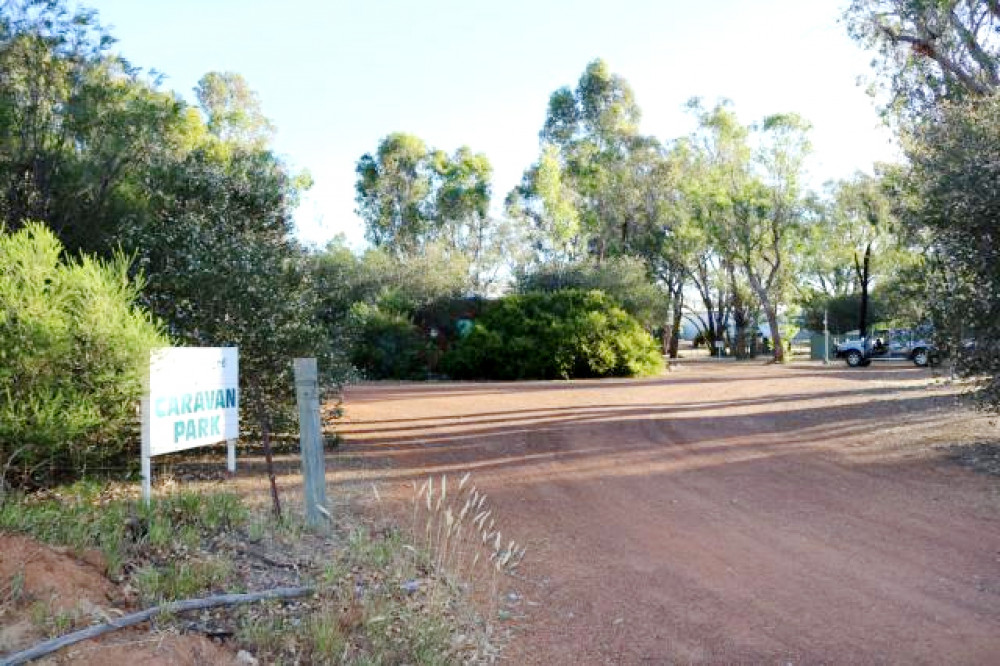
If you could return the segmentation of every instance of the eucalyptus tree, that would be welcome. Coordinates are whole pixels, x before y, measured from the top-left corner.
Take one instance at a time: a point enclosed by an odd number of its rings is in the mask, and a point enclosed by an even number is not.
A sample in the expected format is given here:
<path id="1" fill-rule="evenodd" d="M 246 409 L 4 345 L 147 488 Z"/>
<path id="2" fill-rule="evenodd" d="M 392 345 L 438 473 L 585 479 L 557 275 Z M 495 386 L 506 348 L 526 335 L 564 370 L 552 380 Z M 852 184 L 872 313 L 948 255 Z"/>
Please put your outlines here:
<path id="1" fill-rule="evenodd" d="M 521 183 L 508 194 L 505 200 L 506 214 L 521 225 L 535 256 L 534 260 L 541 263 L 552 261 L 571 263 L 585 257 L 587 253 L 587 244 L 577 203 L 579 196 L 572 187 L 568 175 L 560 162 L 557 149 L 551 145 L 543 145 L 539 160 L 524 173 Z"/>
<path id="2" fill-rule="evenodd" d="M 375 153 L 362 155 L 356 166 L 357 212 L 365 222 L 366 236 L 373 246 L 400 257 L 427 251 L 431 244 L 437 244 L 455 260 L 467 263 L 474 288 L 479 293 L 487 292 L 496 281 L 500 267 L 505 263 L 514 243 L 510 229 L 489 214 L 492 191 L 492 167 L 487 157 L 463 145 L 450 155 L 444 151 L 430 149 L 419 137 L 396 132 L 384 138 Z"/>
<path id="3" fill-rule="evenodd" d="M 923 276 L 937 320 L 939 339 L 958 351 L 959 371 L 984 379 L 985 395 L 994 409 L 1000 407 L 1000 364 L 995 341 L 1000 338 L 1000 314 L 996 307 L 1000 285 L 997 250 L 996 149 L 998 143 L 1000 79 L 1000 4 L 992 0 L 884 0 L 880 2 L 855 0 L 845 14 L 851 34 L 865 45 L 879 48 L 883 57 L 876 75 L 894 95 L 889 109 L 900 121 L 903 147 L 911 164 L 897 180 L 896 206 L 910 236 L 927 243 L 927 269 Z M 975 346 L 962 344 L 970 328 L 976 332 Z"/>
<path id="4" fill-rule="evenodd" d="M 1000 27 L 1000 4 L 994 0 L 853 0 L 843 14 L 849 33 L 865 47 L 876 49 L 880 57 L 873 63 L 881 77 L 875 81 L 888 95 L 886 110 L 888 115 L 916 121 L 943 99 L 974 98 L 991 94 L 1000 87 L 1000 41 L 996 38 Z"/>
<path id="5" fill-rule="evenodd" d="M 633 149 L 648 144 L 638 131 L 641 114 L 632 89 L 624 78 L 613 73 L 604 61 L 596 60 L 587 65 L 574 90 L 564 86 L 550 96 L 545 122 L 540 133 L 541 154 L 538 162 L 527 170 L 521 185 L 507 199 L 514 212 L 533 220 L 544 230 L 552 230 L 555 250 L 565 249 L 567 254 L 579 255 L 580 249 L 600 259 L 615 253 L 614 246 L 628 245 L 631 228 L 616 201 L 623 180 L 628 180 L 628 159 Z"/>
<path id="6" fill-rule="evenodd" d="M 800 117 L 790 114 L 771 115 L 756 125 L 743 125 L 725 102 L 706 111 L 696 99 L 689 106 L 698 115 L 699 129 L 685 142 L 692 154 L 685 196 L 700 237 L 700 249 L 689 271 L 711 319 L 714 313 L 721 324 L 734 314 L 741 331 L 737 347 L 742 347 L 757 301 L 769 325 L 776 360 L 782 362 L 784 355 L 778 315 L 789 296 L 793 274 L 791 262 L 796 256 L 804 208 L 801 182 L 804 159 L 808 152 L 807 125 Z M 716 340 L 724 338 L 727 326 L 713 327 L 709 321 L 708 333 Z"/>
<path id="7" fill-rule="evenodd" d="M 199 105 L 206 116 L 208 130 L 222 141 L 233 144 L 265 147 L 273 137 L 275 127 L 263 114 L 259 97 L 242 75 L 235 72 L 208 72 L 198 82 L 195 91 Z"/>
<path id="8" fill-rule="evenodd" d="M 898 236 L 897 221 L 892 209 L 892 204 L 879 178 L 859 173 L 849 180 L 840 181 L 831 185 L 828 224 L 828 243 L 826 251 L 851 267 L 854 289 L 858 296 L 857 329 L 864 334 L 869 325 L 869 301 L 873 284 L 890 277 L 904 260 Z"/>
<path id="9" fill-rule="evenodd" d="M 358 204 L 357 214 L 365 221 L 367 238 L 373 246 L 401 253 L 416 251 L 426 242 L 433 232 L 434 223 L 430 200 L 433 186 L 433 171 L 428 148 L 422 140 L 415 136 L 402 133 L 394 133 L 384 138 L 379 144 L 376 153 L 363 155 L 357 163 L 356 200 Z"/>
<path id="10" fill-rule="evenodd" d="M 688 274 L 697 291 L 706 314 L 705 333 L 710 344 L 725 339 L 736 292 L 737 272 L 737 239 L 734 233 L 735 217 L 738 202 L 751 179 L 752 153 L 749 143 L 749 129 L 741 124 L 726 102 L 720 103 L 710 110 L 704 108 L 699 100 L 693 99 L 687 105 L 696 116 L 700 127 L 678 144 L 678 151 L 686 155 L 682 193 L 691 221 L 690 237 L 694 248 L 688 263 Z"/>
<path id="11" fill-rule="evenodd" d="M 755 294 L 759 300 L 770 328 L 774 345 L 774 359 L 779 362 L 784 360 L 782 335 L 778 322 L 778 312 L 790 291 L 796 248 L 802 227 L 804 208 L 802 183 L 804 161 L 810 150 L 808 136 L 809 124 L 796 114 L 777 114 L 766 117 L 756 128 L 759 139 L 756 162 L 758 175 L 745 185 L 739 195 L 734 216 L 734 237 L 737 248 L 737 257 Z"/>

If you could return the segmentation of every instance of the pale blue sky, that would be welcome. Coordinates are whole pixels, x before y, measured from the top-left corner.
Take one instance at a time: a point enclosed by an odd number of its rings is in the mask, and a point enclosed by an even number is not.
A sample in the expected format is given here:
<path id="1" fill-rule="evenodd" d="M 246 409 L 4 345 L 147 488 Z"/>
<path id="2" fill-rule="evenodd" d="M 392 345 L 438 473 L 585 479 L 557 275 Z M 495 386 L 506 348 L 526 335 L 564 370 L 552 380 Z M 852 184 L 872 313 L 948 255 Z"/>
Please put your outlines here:
<path id="1" fill-rule="evenodd" d="M 563 1 L 509 0 L 504 2 L 373 0 L 365 2 L 306 0 L 93 0 L 84 4 L 94 7 L 119 40 L 118 49 L 135 65 L 166 74 L 165 86 L 191 98 L 191 90 L 205 71 L 239 71 L 260 95 L 264 112 L 277 125 L 276 149 L 295 168 L 308 168 L 316 181 L 296 215 L 300 238 L 319 244 L 343 232 L 356 248 L 363 243 L 363 227 L 354 213 L 354 163 L 363 153 L 373 151 L 382 137 L 397 130 L 417 134 L 430 145 L 451 152 L 462 144 L 487 154 L 493 164 L 495 208 L 538 154 L 538 137 L 550 93 L 562 85 L 574 86 L 587 63 L 600 56 L 631 83 L 643 112 L 642 131 L 665 140 L 690 132 L 693 123 L 682 107 L 690 97 L 729 98 L 745 123 L 774 112 L 796 111 L 814 124 L 811 179 L 816 185 L 895 156 L 889 132 L 882 128 L 873 104 L 856 83 L 871 58 L 850 41 L 838 19 L 842 0 Z"/>

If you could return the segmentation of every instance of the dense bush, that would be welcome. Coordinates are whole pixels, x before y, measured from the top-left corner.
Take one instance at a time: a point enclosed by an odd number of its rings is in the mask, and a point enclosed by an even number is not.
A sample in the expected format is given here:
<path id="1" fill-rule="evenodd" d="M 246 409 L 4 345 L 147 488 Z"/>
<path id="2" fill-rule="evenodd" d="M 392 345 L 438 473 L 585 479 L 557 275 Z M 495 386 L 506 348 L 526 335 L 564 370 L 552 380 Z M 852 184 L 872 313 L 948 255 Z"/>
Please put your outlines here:
<path id="1" fill-rule="evenodd" d="M 351 313 L 358 334 L 352 348 L 351 359 L 354 365 L 365 377 L 373 379 L 418 379 L 426 377 L 426 341 L 420 330 L 407 315 L 392 310 L 357 302 Z"/>
<path id="2" fill-rule="evenodd" d="M 656 343 L 637 321 L 600 291 L 566 290 L 562 291 L 507 296 L 491 304 L 477 320 L 470 334 L 458 342 L 443 359 L 443 368 L 452 376 L 462 378 L 518 379 L 538 379 L 643 375 L 656 373 L 662 366 L 662 360 Z"/>
<path id="3" fill-rule="evenodd" d="M 168 344 L 160 329 L 135 304 L 140 286 L 128 278 L 128 262 L 121 257 L 106 264 L 86 257 L 76 261 L 62 261 L 62 246 L 50 230 L 34 222 L 16 233 L 0 235 L 0 470 L 13 484 L 24 485 L 75 477 L 109 468 L 124 469 L 138 452 L 135 430 L 136 411 L 150 348 Z"/>
<path id="4" fill-rule="evenodd" d="M 551 292 L 570 289 L 602 291 L 609 296 L 627 312 L 649 329 L 662 325 L 669 317 L 669 294 L 649 279 L 646 265 L 640 259 L 629 257 L 620 257 L 598 262 L 590 261 L 568 264 L 545 264 L 518 275 L 516 286 L 518 293 Z"/>

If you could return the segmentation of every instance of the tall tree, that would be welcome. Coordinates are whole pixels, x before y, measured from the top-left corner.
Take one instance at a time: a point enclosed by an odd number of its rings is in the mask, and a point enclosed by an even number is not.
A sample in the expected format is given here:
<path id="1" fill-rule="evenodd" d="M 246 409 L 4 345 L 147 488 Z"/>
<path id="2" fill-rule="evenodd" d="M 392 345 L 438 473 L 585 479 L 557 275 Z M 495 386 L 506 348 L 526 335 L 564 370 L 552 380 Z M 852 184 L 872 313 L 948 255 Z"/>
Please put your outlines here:
<path id="1" fill-rule="evenodd" d="M 356 167 L 357 178 L 356 187 L 358 208 L 357 212 L 365 222 L 367 239 L 375 246 L 401 252 L 415 251 L 428 239 L 433 225 L 429 199 L 431 194 L 433 173 L 429 159 L 430 155 L 425 142 L 410 134 L 394 133 L 381 140 L 375 154 L 365 154 L 359 160 Z"/>
<path id="2" fill-rule="evenodd" d="M 877 49 L 880 59 L 876 64 L 889 96 L 886 109 L 891 115 L 914 119 L 929 111 L 940 99 L 987 95 L 1000 88 L 1000 42 L 996 38 L 1000 25 L 1000 4 L 994 0 L 853 0 L 843 15 L 851 36 L 867 47 Z"/>
<path id="3" fill-rule="evenodd" d="M 956 350 L 959 371 L 977 379 L 984 390 L 983 395 L 994 409 L 1000 409 L 1000 233 L 1000 194 L 996 185 L 1000 180 L 1000 95 L 993 95 L 982 99 L 942 104 L 940 119 L 926 122 L 906 138 L 906 147 L 913 165 L 902 196 L 902 215 L 915 232 L 923 234 L 930 239 L 928 280 L 930 295 L 939 327 L 938 334 Z M 976 338 L 973 346 L 963 345 L 971 337 Z"/>
<path id="4" fill-rule="evenodd" d="M 851 180 L 841 181 L 833 186 L 831 206 L 831 241 L 836 237 L 836 245 L 850 253 L 849 261 L 854 271 L 854 280 L 859 296 L 857 328 L 865 336 L 869 324 L 869 304 L 873 281 L 887 274 L 896 262 L 896 221 L 891 209 L 891 203 L 878 179 L 864 174 L 856 174 Z"/>
<path id="5" fill-rule="evenodd" d="M 599 259 L 616 252 L 613 245 L 621 242 L 623 233 L 627 244 L 630 228 L 616 199 L 623 191 L 623 181 L 627 180 L 627 162 L 632 149 L 647 142 L 637 133 L 641 114 L 632 89 L 624 78 L 611 72 L 607 62 L 596 60 L 587 65 L 574 90 L 564 86 L 550 96 L 546 119 L 540 134 L 542 148 L 540 161 L 528 171 L 519 193 L 524 208 L 531 209 L 533 200 L 542 203 L 534 207 L 548 213 L 551 220 L 564 222 L 555 228 L 564 235 L 567 230 L 575 227 L 581 243 Z M 560 214 L 566 202 L 572 202 L 576 215 Z"/>
<path id="6" fill-rule="evenodd" d="M 262 113 L 260 101 L 256 92 L 252 90 L 244 77 L 236 72 L 209 72 L 200 79 L 195 89 L 196 97 L 207 119 L 207 125 L 210 132 L 224 142 L 260 147 L 264 147 L 273 136 L 274 126 Z"/>
<path id="7" fill-rule="evenodd" d="M 474 288 L 483 294 L 496 282 L 498 271 L 512 242 L 510 231 L 490 216 L 492 167 L 487 157 L 464 146 L 450 155 L 440 150 L 430 150 L 423 141 L 412 135 L 395 133 L 382 140 L 375 154 L 365 154 L 357 163 L 356 200 L 359 207 L 357 211 L 366 224 L 366 236 L 374 246 L 401 257 L 425 250 L 432 244 L 437 244 L 456 259 L 469 265 Z"/>
<path id="8" fill-rule="evenodd" d="M 783 340 L 777 316 L 783 301 L 787 298 L 797 237 L 801 228 L 803 211 L 802 180 L 805 159 L 810 149 L 807 134 L 810 125 L 796 114 L 778 114 L 766 117 L 759 126 L 762 145 L 758 152 L 759 178 L 747 183 L 736 202 L 734 233 L 738 249 L 737 256 L 756 295 L 760 300 L 772 334 L 775 362 L 784 361 Z"/>

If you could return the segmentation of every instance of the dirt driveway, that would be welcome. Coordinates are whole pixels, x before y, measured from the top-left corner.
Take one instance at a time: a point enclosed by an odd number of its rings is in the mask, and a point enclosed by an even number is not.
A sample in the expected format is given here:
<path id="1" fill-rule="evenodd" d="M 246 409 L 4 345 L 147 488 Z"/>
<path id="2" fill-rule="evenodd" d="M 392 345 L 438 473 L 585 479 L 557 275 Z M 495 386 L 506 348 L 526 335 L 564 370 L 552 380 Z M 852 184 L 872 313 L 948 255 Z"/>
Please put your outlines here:
<path id="1" fill-rule="evenodd" d="M 471 471 L 503 519 L 504 532 L 530 546 L 523 579 L 510 584 L 522 598 L 515 641 L 508 652 L 511 663 L 578 664 L 611 663 L 1000 663 L 1000 481 L 943 460 L 937 444 L 997 435 L 997 428 L 971 412 L 956 410 L 952 390 L 933 381 L 929 371 L 909 368 L 847 370 L 840 366 L 803 365 L 786 367 L 701 363 L 648 380 L 516 383 L 360 385 L 347 392 L 344 454 L 372 460 L 366 475 L 399 492 L 413 477 Z"/>

